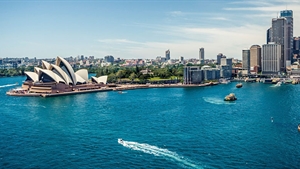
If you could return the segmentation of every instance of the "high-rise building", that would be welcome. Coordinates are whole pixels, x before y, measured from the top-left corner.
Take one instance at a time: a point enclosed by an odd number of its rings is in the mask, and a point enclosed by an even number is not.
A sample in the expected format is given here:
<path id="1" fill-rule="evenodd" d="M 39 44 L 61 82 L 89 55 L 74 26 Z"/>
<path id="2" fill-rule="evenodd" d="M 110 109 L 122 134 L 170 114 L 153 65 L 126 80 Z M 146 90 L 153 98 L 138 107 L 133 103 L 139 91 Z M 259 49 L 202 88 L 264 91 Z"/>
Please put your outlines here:
<path id="1" fill-rule="evenodd" d="M 287 23 L 285 18 L 273 18 L 272 21 L 272 38 L 271 42 L 275 42 L 275 44 L 277 44 L 281 45 L 282 48 L 281 53 L 281 64 L 279 64 L 283 67 L 281 67 L 281 71 L 285 71 L 286 67 L 286 63 L 288 59 L 288 52 L 286 48 L 288 44 L 287 33 Z"/>
<path id="2" fill-rule="evenodd" d="M 292 60 L 294 61 L 298 61 L 299 63 L 300 57 L 300 37 L 294 37 L 293 42 L 293 58 Z"/>
<path id="3" fill-rule="evenodd" d="M 272 21 L 272 26 L 267 32 L 267 43 L 270 42 L 275 42 L 276 44 L 280 44 L 282 48 L 281 52 L 281 71 L 286 71 L 286 68 L 291 64 L 293 48 L 293 11 L 291 10 L 285 10 L 280 12 L 280 17 L 278 18 L 273 18 Z"/>
<path id="4" fill-rule="evenodd" d="M 274 43 L 270 43 L 268 44 L 264 44 L 262 47 L 262 57 L 261 61 L 262 67 L 262 73 L 265 74 L 276 74 L 280 73 L 281 69 L 281 54 L 282 46 L 279 44 Z"/>
<path id="5" fill-rule="evenodd" d="M 250 70 L 250 50 L 243 50 L 242 53 L 242 67 L 243 69 L 248 71 L 249 74 Z"/>
<path id="6" fill-rule="evenodd" d="M 293 48 L 294 52 L 292 53 L 297 54 L 300 52 L 300 37 L 294 37 L 293 42 Z"/>
<path id="7" fill-rule="evenodd" d="M 272 27 L 267 30 L 267 35 L 266 44 L 267 44 L 272 41 Z"/>
<path id="8" fill-rule="evenodd" d="M 291 10 L 282 10 L 284 11 L 280 11 L 280 17 L 285 18 L 286 18 L 287 23 L 286 27 L 288 43 L 286 48 L 288 56 L 288 60 L 291 60 L 292 55 L 293 51 L 293 11 Z"/>
<path id="9" fill-rule="evenodd" d="M 181 55 L 179 61 L 182 62 L 184 61 L 184 57 L 182 56 Z"/>
<path id="10" fill-rule="evenodd" d="M 168 49 L 165 53 L 166 60 L 170 60 L 170 50 Z"/>
<path id="11" fill-rule="evenodd" d="M 261 47 L 258 45 L 252 45 L 250 48 L 250 72 L 254 73 L 258 74 L 257 73 L 261 71 L 260 69 L 261 67 Z"/>
<path id="12" fill-rule="evenodd" d="M 108 62 L 113 63 L 114 61 L 114 57 L 110 55 L 104 57 L 105 62 Z"/>
<path id="13" fill-rule="evenodd" d="M 220 52 L 217 56 L 217 64 L 220 65 L 221 65 L 221 58 L 225 57 L 226 58 L 226 56 L 225 56 L 221 53 Z"/>
<path id="14" fill-rule="evenodd" d="M 201 64 L 204 64 L 204 48 L 200 48 L 199 51 L 199 59 Z"/>

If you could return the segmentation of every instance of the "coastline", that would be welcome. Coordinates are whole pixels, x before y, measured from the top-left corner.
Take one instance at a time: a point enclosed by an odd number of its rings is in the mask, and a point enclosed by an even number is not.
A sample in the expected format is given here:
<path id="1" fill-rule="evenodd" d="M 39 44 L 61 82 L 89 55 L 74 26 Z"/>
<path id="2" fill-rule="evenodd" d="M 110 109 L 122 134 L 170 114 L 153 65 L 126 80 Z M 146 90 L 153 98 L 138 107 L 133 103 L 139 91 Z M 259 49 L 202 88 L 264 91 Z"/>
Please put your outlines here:
<path id="1" fill-rule="evenodd" d="M 101 87 L 100 89 L 96 89 L 80 90 L 66 92 L 52 93 L 29 93 L 28 91 L 24 90 L 13 90 L 6 92 L 6 95 L 12 96 L 29 97 L 52 97 L 70 95 L 81 94 L 97 92 L 117 91 L 132 90 L 139 89 L 158 88 L 184 88 L 199 87 L 203 87 L 216 85 L 220 84 L 217 82 L 209 82 L 211 83 L 199 84 L 159 84 L 161 85 L 153 84 L 144 85 L 130 84 L 120 85 L 116 85 L 113 87 Z"/>

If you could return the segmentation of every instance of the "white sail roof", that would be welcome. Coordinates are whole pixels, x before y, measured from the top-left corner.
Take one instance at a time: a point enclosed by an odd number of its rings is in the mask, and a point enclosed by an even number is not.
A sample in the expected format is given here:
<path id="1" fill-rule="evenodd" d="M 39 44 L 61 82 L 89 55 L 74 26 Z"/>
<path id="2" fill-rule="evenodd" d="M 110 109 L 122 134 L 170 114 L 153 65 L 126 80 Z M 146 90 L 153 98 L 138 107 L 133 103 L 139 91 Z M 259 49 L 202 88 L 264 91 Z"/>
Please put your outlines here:
<path id="1" fill-rule="evenodd" d="M 26 76 L 27 76 L 34 82 L 35 82 L 39 81 L 38 76 L 38 74 L 34 72 L 24 72 Z"/>
<path id="2" fill-rule="evenodd" d="M 49 69 L 50 67 L 50 63 L 46 62 L 47 61 L 42 60 L 42 68 L 45 69 Z"/>
<path id="3" fill-rule="evenodd" d="M 50 77 L 57 83 L 62 82 L 66 84 L 66 82 L 59 76 L 50 70 L 42 69 L 39 71 L 39 75 L 38 76 L 40 81 L 43 73 L 44 73 L 48 75 Z"/>
<path id="4" fill-rule="evenodd" d="M 50 70 L 51 70 L 55 69 L 60 75 L 66 83 L 67 84 L 73 84 L 73 83 L 70 78 L 59 66 L 52 64 L 51 65 L 49 69 Z"/>
<path id="5" fill-rule="evenodd" d="M 77 79 L 77 83 L 81 83 L 82 84 L 87 82 L 82 78 L 82 77 L 75 73 L 76 79 Z"/>
<path id="6" fill-rule="evenodd" d="M 56 60 L 56 65 L 60 67 L 70 78 L 73 83 L 73 84 L 77 84 L 77 82 L 75 74 L 73 69 L 69 63 L 64 59 L 63 58 L 58 56 Z"/>
<path id="7" fill-rule="evenodd" d="M 97 77 L 92 76 L 91 78 L 92 78 L 95 82 L 100 83 L 106 84 L 107 82 L 107 80 L 108 76 L 101 76 L 97 78 Z"/>
<path id="8" fill-rule="evenodd" d="M 74 73 L 78 75 L 85 80 L 87 83 L 88 81 L 88 70 L 86 69 L 81 69 L 77 71 Z"/>

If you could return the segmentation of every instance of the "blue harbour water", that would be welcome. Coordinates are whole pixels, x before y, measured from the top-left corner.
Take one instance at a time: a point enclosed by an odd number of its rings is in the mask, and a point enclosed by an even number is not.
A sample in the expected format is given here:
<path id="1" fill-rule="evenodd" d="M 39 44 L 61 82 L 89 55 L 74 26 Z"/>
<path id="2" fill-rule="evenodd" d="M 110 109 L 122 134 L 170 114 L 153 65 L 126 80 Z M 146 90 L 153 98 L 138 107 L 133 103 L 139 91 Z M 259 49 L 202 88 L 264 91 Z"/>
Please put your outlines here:
<path id="1" fill-rule="evenodd" d="M 25 77 L 0 78 L 0 168 L 126 168 L 130 169 L 139 168 L 268 168 L 300 168 L 300 134 L 296 128 L 300 120 L 300 85 L 283 85 L 279 87 L 270 84 L 254 83 L 243 83 L 243 87 L 239 89 L 235 88 L 236 83 L 208 87 L 190 88 L 167 88 L 128 90 L 121 94 L 112 91 L 50 98 L 34 97 L 14 97 L 5 95 L 6 91 L 20 86 Z M 230 93 L 235 93 L 238 100 L 234 102 L 224 102 L 223 98 Z M 124 144 L 118 144 L 117 138 L 124 139 Z M 274 121 L 270 122 L 272 116 Z M 20 85 L 15 85 L 16 81 Z"/>

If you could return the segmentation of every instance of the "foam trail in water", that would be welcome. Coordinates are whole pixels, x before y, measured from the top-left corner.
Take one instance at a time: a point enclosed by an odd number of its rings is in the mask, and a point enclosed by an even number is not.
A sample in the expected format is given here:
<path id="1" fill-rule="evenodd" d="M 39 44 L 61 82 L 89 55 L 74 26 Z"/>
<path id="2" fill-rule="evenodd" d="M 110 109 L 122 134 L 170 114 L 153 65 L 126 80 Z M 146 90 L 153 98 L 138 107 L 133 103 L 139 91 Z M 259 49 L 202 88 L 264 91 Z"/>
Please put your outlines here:
<path id="1" fill-rule="evenodd" d="M 225 102 L 223 99 L 219 98 L 207 97 L 203 97 L 204 101 L 212 104 L 219 104 L 217 105 L 224 104 L 228 104 L 229 102 Z M 234 102 L 230 102 L 231 105 L 232 104 L 236 104 Z"/>
<path id="2" fill-rule="evenodd" d="M 1 85 L 0 88 L 8 87 L 18 85 L 16 82 L 15 84 L 11 84 Z"/>
<path id="3" fill-rule="evenodd" d="M 189 160 L 179 156 L 177 153 L 171 151 L 147 144 L 143 144 L 136 142 L 124 141 L 124 139 L 121 143 L 119 142 L 121 144 L 125 147 L 129 148 L 133 150 L 141 151 L 145 153 L 151 154 L 157 156 L 161 156 L 167 159 L 173 160 L 179 162 L 180 162 L 183 167 L 194 168 L 198 168 L 196 169 L 204 168 L 195 164 Z"/>

